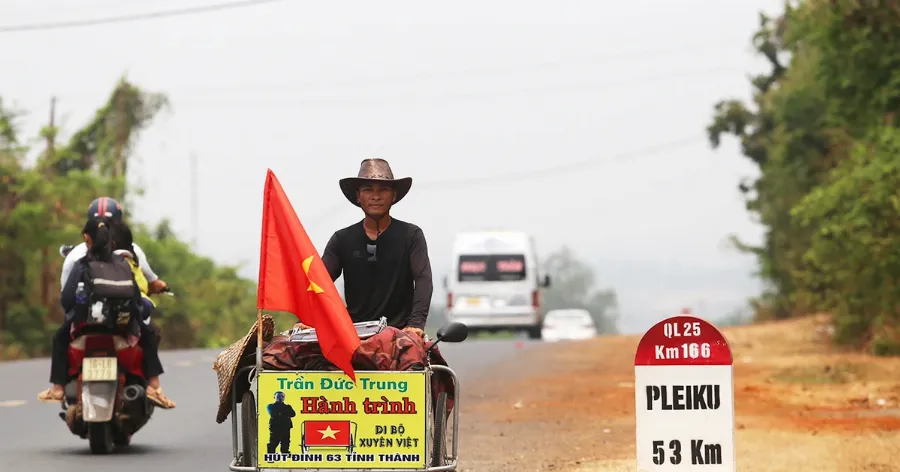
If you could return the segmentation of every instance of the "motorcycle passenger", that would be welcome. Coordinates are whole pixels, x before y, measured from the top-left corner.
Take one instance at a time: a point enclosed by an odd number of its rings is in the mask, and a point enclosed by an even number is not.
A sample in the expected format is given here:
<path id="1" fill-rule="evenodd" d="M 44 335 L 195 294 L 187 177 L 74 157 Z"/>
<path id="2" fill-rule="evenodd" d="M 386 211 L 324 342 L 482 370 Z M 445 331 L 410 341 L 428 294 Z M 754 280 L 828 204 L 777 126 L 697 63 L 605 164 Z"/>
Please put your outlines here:
<path id="1" fill-rule="evenodd" d="M 85 240 L 86 254 L 73 265 L 62 291 L 61 302 L 66 314 L 63 324 L 57 332 L 53 340 L 51 360 L 51 379 L 52 387 L 38 394 L 38 400 L 55 402 L 61 401 L 64 395 L 64 385 L 68 379 L 68 351 L 71 327 L 76 318 L 86 317 L 87 308 L 76 304 L 75 292 L 78 282 L 91 282 L 87 279 L 86 269 L 89 263 L 97 261 L 111 263 L 108 270 L 116 277 L 128 277 L 134 285 L 132 309 L 133 321 L 127 328 L 130 334 L 139 336 L 139 343 L 143 349 L 145 374 L 148 378 L 149 384 L 147 390 L 148 398 L 165 408 L 171 408 L 175 405 L 163 395 L 159 383 L 158 377 L 162 372 L 155 340 L 152 332 L 147 325 L 139 321 L 142 314 L 140 308 L 140 293 L 136 286 L 131 267 L 122 257 L 113 254 L 113 243 L 110 232 L 110 220 L 106 218 L 89 219 L 82 231 Z"/>
<path id="2" fill-rule="evenodd" d="M 357 176 L 340 180 L 339 185 L 345 197 L 353 204 L 361 208 L 364 214 L 363 220 L 335 232 L 325 247 L 322 259 L 332 279 L 336 280 L 343 272 L 346 303 L 353 322 L 375 321 L 385 316 L 389 325 L 422 338 L 433 292 L 432 272 L 424 233 L 418 226 L 390 217 L 391 207 L 404 198 L 411 188 L 412 178 L 394 179 L 389 163 L 382 159 L 367 159 L 362 162 Z"/>
<path id="3" fill-rule="evenodd" d="M 141 337 L 154 345 L 153 365 L 145 364 L 148 374 L 148 384 L 147 395 L 150 400 L 165 408 L 175 408 L 175 403 L 167 398 L 162 392 L 158 376 L 165 372 L 158 356 L 159 336 L 157 331 L 150 324 L 151 317 L 155 307 L 155 302 L 148 296 L 151 292 L 149 283 L 140 268 L 140 260 L 136 253 L 130 228 L 122 221 L 110 224 L 110 235 L 115 249 L 113 253 L 122 257 L 129 264 L 140 293 Z"/>
<path id="4" fill-rule="evenodd" d="M 150 297 L 150 288 L 146 277 L 140 267 L 140 259 L 134 246 L 132 233 L 129 227 L 123 222 L 115 222 L 110 227 L 112 240 L 115 248 L 114 254 L 121 256 L 128 262 L 131 267 L 136 281 L 141 293 L 142 302 L 141 306 L 142 314 L 142 319 L 145 324 L 150 325 L 151 315 L 156 306 L 154 301 Z"/>
<path id="5" fill-rule="evenodd" d="M 87 211 L 87 219 L 107 218 L 112 222 L 123 221 L 123 211 L 121 205 L 115 200 L 109 197 L 99 197 L 92 202 Z M 138 245 L 134 244 L 134 253 L 140 261 L 141 270 L 150 285 L 151 293 L 162 292 L 166 287 L 166 283 L 155 274 L 149 264 L 147 257 Z M 72 249 L 65 259 L 62 269 L 60 283 L 61 290 L 65 285 L 74 264 L 88 253 L 85 243 L 81 243 Z"/>

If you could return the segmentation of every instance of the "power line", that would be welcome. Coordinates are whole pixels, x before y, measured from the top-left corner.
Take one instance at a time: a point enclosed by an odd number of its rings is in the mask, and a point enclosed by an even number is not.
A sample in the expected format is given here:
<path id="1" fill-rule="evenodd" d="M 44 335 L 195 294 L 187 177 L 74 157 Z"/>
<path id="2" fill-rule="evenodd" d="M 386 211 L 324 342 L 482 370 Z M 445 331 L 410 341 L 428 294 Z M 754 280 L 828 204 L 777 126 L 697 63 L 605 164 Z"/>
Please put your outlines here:
<path id="1" fill-rule="evenodd" d="M 0 33 L 52 30 L 116 23 L 128 22 L 198 14 L 216 12 L 231 9 L 243 8 L 268 3 L 280 2 L 285 0 L 241 0 L 237 1 L 201 6 L 125 15 L 79 20 L 11 25 L 0 25 Z"/>
<path id="2" fill-rule="evenodd" d="M 471 178 L 451 179 L 440 181 L 427 182 L 423 185 L 429 190 L 437 188 L 462 187 L 487 183 L 513 182 L 531 179 L 548 177 L 572 172 L 627 159 L 651 156 L 663 151 L 673 150 L 693 144 L 700 138 L 706 139 L 701 134 L 647 147 L 634 151 L 619 153 L 598 158 L 589 159 L 538 169 L 534 169 Z"/>
<path id="3" fill-rule="evenodd" d="M 287 87 L 293 88 L 326 86 L 330 88 L 336 86 L 362 86 L 416 82 L 432 79 L 451 79 L 469 76 L 481 77 L 498 73 L 526 72 L 563 66 L 602 65 L 616 59 L 628 59 L 644 62 L 648 57 L 659 56 L 672 57 L 682 55 L 696 56 L 698 52 L 718 50 L 727 51 L 732 55 L 735 47 L 723 47 L 721 41 L 712 45 L 708 42 L 683 44 L 677 47 L 645 49 L 587 56 L 576 58 L 565 58 L 528 63 L 512 64 L 496 64 L 488 66 L 441 71 L 420 72 L 403 75 L 389 75 L 349 78 L 330 78 L 326 80 L 283 80 L 252 84 L 248 84 L 258 88 Z M 194 85 L 178 88 L 205 90 L 211 89 L 209 83 L 199 82 Z"/>
<path id="4" fill-rule="evenodd" d="M 609 164 L 613 162 L 637 158 L 648 157 L 661 152 L 677 149 L 693 144 L 699 140 L 706 140 L 706 135 L 695 135 L 635 150 L 548 167 L 493 175 L 433 181 L 415 185 L 417 190 L 429 190 L 453 187 L 463 187 L 477 185 L 483 185 L 484 183 L 513 182 L 537 178 L 542 178 Z M 306 220 L 305 226 L 318 223 L 327 219 L 346 206 L 346 202 L 341 202 Z"/>
<path id="5" fill-rule="evenodd" d="M 704 69 L 694 69 L 678 72 L 668 72 L 650 76 L 630 77 L 608 81 L 587 81 L 565 84 L 554 84 L 525 88 L 509 88 L 501 90 L 456 91 L 434 94 L 355 97 L 344 98 L 332 97 L 317 98 L 288 96 L 284 94 L 262 98 L 245 94 L 228 93 L 228 98 L 210 97 L 194 101 L 210 107 L 228 107 L 236 105 L 251 107 L 273 103 L 312 106 L 357 106 L 389 104 L 398 106 L 402 104 L 420 105 L 431 102 L 453 102 L 494 100 L 527 95 L 535 97 L 560 92 L 568 92 L 574 90 L 633 86 L 661 81 L 673 81 L 677 79 L 690 79 L 700 76 L 708 76 L 716 74 L 732 74 L 745 71 L 743 68 L 731 66 L 717 66 Z M 269 87 L 262 90 L 270 91 Z"/>

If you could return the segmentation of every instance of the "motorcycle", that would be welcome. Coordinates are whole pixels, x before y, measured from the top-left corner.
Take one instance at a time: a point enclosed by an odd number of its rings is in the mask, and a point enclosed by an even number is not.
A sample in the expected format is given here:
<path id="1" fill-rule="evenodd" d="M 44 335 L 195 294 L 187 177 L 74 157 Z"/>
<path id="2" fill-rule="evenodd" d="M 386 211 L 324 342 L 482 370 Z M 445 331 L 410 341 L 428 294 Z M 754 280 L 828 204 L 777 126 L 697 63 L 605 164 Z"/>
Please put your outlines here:
<path id="1" fill-rule="evenodd" d="M 136 336 L 128 335 L 122 328 L 130 323 L 130 314 L 122 313 L 115 317 L 93 312 L 73 331 L 75 338 L 71 341 L 68 352 L 69 380 L 65 386 L 65 394 L 61 403 L 63 411 L 59 415 L 73 434 L 89 441 L 90 450 L 94 454 L 109 454 L 118 446 L 129 446 L 132 436 L 148 422 L 153 414 L 156 405 L 146 396 L 147 380 L 143 371 L 143 353 Z M 64 257 L 72 250 L 73 246 L 65 245 L 60 247 L 60 255 Z M 175 295 L 166 289 L 165 294 L 171 296 Z"/>

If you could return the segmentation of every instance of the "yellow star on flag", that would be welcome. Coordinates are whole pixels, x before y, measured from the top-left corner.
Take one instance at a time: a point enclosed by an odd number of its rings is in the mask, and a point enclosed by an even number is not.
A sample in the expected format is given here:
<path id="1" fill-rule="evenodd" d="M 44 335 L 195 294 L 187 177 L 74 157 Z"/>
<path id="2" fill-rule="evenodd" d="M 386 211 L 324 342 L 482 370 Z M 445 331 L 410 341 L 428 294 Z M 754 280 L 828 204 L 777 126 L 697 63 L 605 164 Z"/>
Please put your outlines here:
<path id="1" fill-rule="evenodd" d="M 322 435 L 322 439 L 328 438 L 335 439 L 336 439 L 336 433 L 340 432 L 340 430 L 335 430 L 331 429 L 330 425 L 328 425 L 325 430 L 318 430 Z"/>
<path id="2" fill-rule="evenodd" d="M 302 267 L 307 277 L 311 281 L 306 291 L 311 291 L 315 293 L 324 293 L 324 290 L 321 288 L 310 279 L 309 278 L 309 269 L 314 258 L 314 256 L 310 256 L 302 262 Z"/>

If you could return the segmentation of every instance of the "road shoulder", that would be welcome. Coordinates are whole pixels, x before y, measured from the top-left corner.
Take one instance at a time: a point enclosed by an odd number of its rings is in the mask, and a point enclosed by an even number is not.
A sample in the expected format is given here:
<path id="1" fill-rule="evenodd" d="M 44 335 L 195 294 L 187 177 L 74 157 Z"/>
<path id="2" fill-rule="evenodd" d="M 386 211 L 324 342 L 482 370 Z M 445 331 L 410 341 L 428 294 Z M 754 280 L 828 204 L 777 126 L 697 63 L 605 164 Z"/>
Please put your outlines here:
<path id="1" fill-rule="evenodd" d="M 737 462 L 741 472 L 772 472 L 806 470 L 833 472 L 897 470 L 893 463 L 900 454 L 900 358 L 881 358 L 834 350 L 828 338 L 827 317 L 819 316 L 723 330 L 734 352 Z M 635 450 L 633 360 L 638 337 L 600 337 L 589 341 L 543 345 L 524 350 L 514 359 L 492 368 L 478 381 L 469 380 L 465 387 L 461 414 L 460 470 L 483 472 L 514 470 L 592 472 L 633 471 Z"/>

